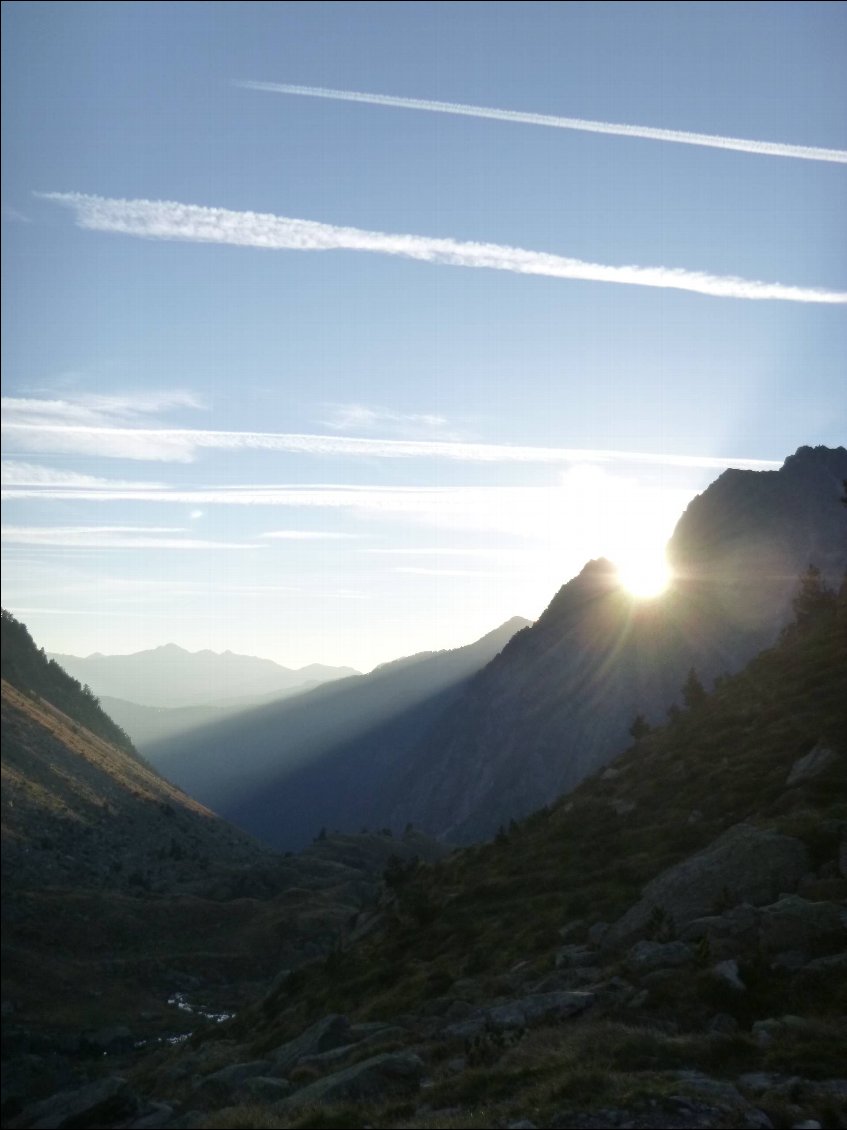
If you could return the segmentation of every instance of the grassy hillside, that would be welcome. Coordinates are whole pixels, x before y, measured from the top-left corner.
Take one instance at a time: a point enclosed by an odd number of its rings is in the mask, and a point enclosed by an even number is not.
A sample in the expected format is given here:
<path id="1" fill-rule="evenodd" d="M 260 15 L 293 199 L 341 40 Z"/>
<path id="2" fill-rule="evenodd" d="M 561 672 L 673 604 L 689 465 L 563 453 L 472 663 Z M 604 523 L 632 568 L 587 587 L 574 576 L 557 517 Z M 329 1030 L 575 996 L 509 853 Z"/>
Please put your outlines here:
<path id="1" fill-rule="evenodd" d="M 728 678 L 632 746 L 613 765 L 552 806 L 500 832 L 493 843 L 463 850 L 432 866 L 391 866 L 383 906 L 355 945 L 340 940 L 331 957 L 302 969 L 220 1031 L 219 1061 L 273 1059 L 282 1045 L 328 1014 L 343 1013 L 353 1022 L 392 1024 L 388 1052 L 420 1055 L 427 1091 L 394 1098 L 389 1088 L 358 1099 L 338 1066 L 358 1063 L 374 1051 L 357 1046 L 307 1060 L 287 1106 L 235 1105 L 208 1117 L 208 1126 L 492 1126 L 524 1118 L 539 1126 L 789 1126 L 806 1116 L 847 1126 L 846 1087 L 830 1081 L 843 1072 L 847 983 L 843 925 L 836 924 L 847 893 L 844 858 L 847 820 L 847 586 L 836 607 L 834 596 L 735 677 Z M 614 940 L 623 916 L 655 877 L 713 847 L 740 824 L 742 832 L 800 853 L 802 873 L 778 875 L 768 896 L 750 895 L 742 858 L 706 911 L 708 926 L 678 924 L 657 907 L 637 933 Z M 788 784 L 793 768 L 813 751 L 821 764 Z M 757 924 L 750 935 L 732 931 L 746 913 Z M 322 1079 L 333 1098 L 312 1103 Z M 538 1011 L 556 997 L 557 1019 Z M 565 1018 L 572 997 L 580 1017 Z"/>
<path id="2" fill-rule="evenodd" d="M 88 686 L 84 686 L 71 676 L 54 660 L 48 659 L 43 649 L 37 648 L 26 627 L 4 608 L 0 617 L 0 627 L 2 631 L 3 678 L 10 684 L 31 697 L 44 699 L 95 734 L 122 749 L 134 752 L 130 738 L 101 708 L 98 700 Z"/>

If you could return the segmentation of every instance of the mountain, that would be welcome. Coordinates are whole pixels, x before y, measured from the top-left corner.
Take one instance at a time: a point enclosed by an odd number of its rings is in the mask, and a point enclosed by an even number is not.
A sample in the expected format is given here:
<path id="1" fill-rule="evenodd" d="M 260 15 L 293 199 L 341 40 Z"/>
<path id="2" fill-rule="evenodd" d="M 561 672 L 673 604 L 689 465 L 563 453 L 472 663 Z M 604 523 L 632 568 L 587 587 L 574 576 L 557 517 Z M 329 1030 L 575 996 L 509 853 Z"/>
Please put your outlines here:
<path id="1" fill-rule="evenodd" d="M 802 448 L 777 471 L 726 471 L 686 508 L 667 547 L 676 582 L 661 599 L 637 603 L 619 588 L 612 563 L 595 560 L 561 589 L 533 627 L 518 635 L 472 682 L 405 759 L 392 820 L 397 825 L 411 819 L 428 832 L 462 842 L 492 836 L 500 825 L 529 812 L 572 788 L 627 745 L 629 727 L 638 711 L 655 721 L 678 697 L 687 672 L 692 666 L 703 681 L 734 671 L 770 642 L 787 616 L 798 576 L 814 561 L 835 585 L 847 567 L 847 510 L 838 504 L 847 470 L 847 449 Z"/>
<path id="2" fill-rule="evenodd" d="M 135 1077 L 145 1096 L 169 1103 L 178 1126 L 186 1111 L 204 1111 L 205 1126 L 373 1126 L 705 1127 L 844 1126 L 847 1122 L 843 1061 L 847 975 L 844 950 L 847 860 L 847 581 L 838 594 L 819 587 L 813 601 L 802 599 L 778 643 L 640 740 L 565 797 L 503 830 L 493 842 L 459 850 L 432 866 L 391 866 L 380 905 L 362 916 L 353 935 L 341 935 L 331 956 L 279 976 L 268 992 L 229 1023 L 154 1061 Z"/>
<path id="3" fill-rule="evenodd" d="M 4 1053 L 17 1065 L 3 1073 L 4 1125 L 7 1099 L 35 1073 L 54 1080 L 55 1055 L 103 1056 L 105 1051 L 125 1051 L 134 1039 L 169 1036 L 195 1021 L 179 995 L 190 991 L 213 1007 L 232 1007 L 255 979 L 269 976 L 281 960 L 291 967 L 330 948 L 336 933 L 376 897 L 381 874 L 391 859 L 437 858 L 442 849 L 419 836 L 325 837 L 306 854 L 285 859 L 215 815 L 159 775 L 115 729 L 91 695 L 37 648 L 25 626 L 4 610 L 2 682 L 2 867 Z M 50 1063 L 34 1057 L 49 1051 Z"/>
<path id="4" fill-rule="evenodd" d="M 217 653 L 207 650 L 191 653 L 171 643 L 160 647 L 127 655 L 105 655 L 96 653 L 85 658 L 61 654 L 51 655 L 70 675 L 88 685 L 97 696 L 121 699 L 148 706 L 174 708 L 199 705 L 226 705 L 232 700 L 287 692 L 356 674 L 355 669 L 312 664 L 298 670 L 286 668 L 270 660 L 231 652 Z"/>
<path id="5" fill-rule="evenodd" d="M 408 751 L 458 696 L 465 682 L 485 665 L 529 622 L 515 617 L 469 646 L 449 651 L 424 653 L 385 664 L 370 673 L 326 685 L 291 700 L 270 704 L 146 748 L 146 753 L 163 773 L 206 804 L 274 846 L 287 849 L 304 846 L 323 826 L 349 831 L 386 824 L 395 801 L 389 790 Z"/>
<path id="6" fill-rule="evenodd" d="M 275 691 L 261 695 L 246 695 L 215 704 L 202 704 L 178 707 L 150 706 L 104 695 L 99 697 L 101 707 L 129 736 L 137 749 L 143 753 L 148 747 L 167 742 L 175 736 L 213 724 L 231 715 L 243 712 L 271 701 L 278 701 L 313 689 L 318 683 L 311 682 L 283 691 Z"/>

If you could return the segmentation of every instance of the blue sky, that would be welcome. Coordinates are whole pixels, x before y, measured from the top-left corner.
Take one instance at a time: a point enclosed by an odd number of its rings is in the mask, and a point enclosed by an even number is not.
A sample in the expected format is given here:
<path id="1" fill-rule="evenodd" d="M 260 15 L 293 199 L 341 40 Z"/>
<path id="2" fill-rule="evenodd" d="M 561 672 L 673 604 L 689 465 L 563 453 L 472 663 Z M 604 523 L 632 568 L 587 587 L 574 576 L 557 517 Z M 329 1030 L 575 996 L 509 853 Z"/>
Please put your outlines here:
<path id="1" fill-rule="evenodd" d="M 846 357 L 847 7 L 843 4 L 64 3 L 4 4 L 4 482 L 3 599 L 50 651 L 130 651 L 166 642 L 266 655 L 292 666 L 318 661 L 367 667 L 397 655 L 466 643 L 515 613 L 534 617 L 590 556 L 655 557 L 686 502 L 728 466 L 775 467 L 801 444 L 842 444 L 847 434 Z M 364 93 L 789 146 L 774 153 L 627 135 L 261 89 L 262 83 Z"/>

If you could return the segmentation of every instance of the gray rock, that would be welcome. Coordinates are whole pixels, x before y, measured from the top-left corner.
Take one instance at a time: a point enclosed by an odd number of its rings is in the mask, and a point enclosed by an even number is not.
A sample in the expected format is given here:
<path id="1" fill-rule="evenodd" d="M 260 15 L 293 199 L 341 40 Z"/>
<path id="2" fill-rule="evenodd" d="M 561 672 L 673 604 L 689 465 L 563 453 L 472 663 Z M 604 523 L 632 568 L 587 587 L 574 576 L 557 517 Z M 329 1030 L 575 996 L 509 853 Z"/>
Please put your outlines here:
<path id="1" fill-rule="evenodd" d="M 250 1096 L 253 1100 L 261 1102 L 276 1102 L 285 1098 L 292 1092 L 292 1085 L 288 1080 L 262 1076 L 255 1076 L 245 1080 L 242 1089 L 245 1094 Z"/>
<path id="2" fill-rule="evenodd" d="M 170 1104 L 162 1102 L 153 1102 L 146 1105 L 140 1117 L 126 1125 L 126 1130 L 161 1130 L 171 1125 L 171 1121 L 174 1115 L 174 1109 Z"/>
<path id="3" fill-rule="evenodd" d="M 781 1074 L 764 1072 L 750 1072 L 740 1076 L 737 1081 L 738 1086 L 744 1090 L 758 1096 L 785 1084 L 796 1082 L 796 1078 Z"/>
<path id="4" fill-rule="evenodd" d="M 138 1110 L 139 1102 L 135 1094 L 131 1092 L 126 1080 L 118 1076 L 109 1076 L 78 1089 L 63 1091 L 27 1108 L 9 1125 L 30 1127 L 34 1130 L 58 1130 L 63 1127 L 80 1126 L 91 1128 L 108 1126 L 116 1122 L 129 1121 Z"/>
<path id="5" fill-rule="evenodd" d="M 738 964 L 735 959 L 727 959 L 712 966 L 711 971 L 714 976 L 728 985 L 737 991 L 742 992 L 746 991 L 746 987 L 740 976 Z"/>
<path id="6" fill-rule="evenodd" d="M 760 911 L 745 902 L 719 915 L 713 915 L 694 919 L 681 932 L 683 940 L 687 942 L 699 942 L 705 939 L 708 943 L 709 953 L 714 959 L 722 960 L 731 958 L 737 954 L 741 948 L 754 947 L 758 944 L 758 935 Z"/>
<path id="7" fill-rule="evenodd" d="M 567 968 L 592 965 L 597 956 L 596 952 L 590 947 L 582 945 L 570 944 L 562 947 L 556 952 L 555 961 L 556 968 Z"/>
<path id="8" fill-rule="evenodd" d="M 469 1040 L 480 1034 L 485 1029 L 486 1023 L 485 1013 L 479 1013 L 478 1015 L 448 1026 L 443 1029 L 442 1034 L 445 1039 Z"/>
<path id="9" fill-rule="evenodd" d="M 279 1103 L 274 1104 L 274 1109 L 281 1113 L 316 1103 L 325 1103 L 352 1100 L 356 1101 L 378 1099 L 385 1096 L 410 1095 L 418 1092 L 423 1072 L 423 1062 L 417 1055 L 405 1053 L 401 1054 L 387 1054 L 376 1056 L 318 1080 L 298 1090 L 295 1094 Z"/>
<path id="10" fill-rule="evenodd" d="M 746 1102 L 741 1094 L 733 1084 L 712 1078 L 700 1072 L 693 1070 L 682 1070 L 669 1073 L 671 1077 L 683 1084 L 686 1092 L 730 1108 L 746 1106 Z"/>
<path id="11" fill-rule="evenodd" d="M 247 1062 L 230 1064 L 223 1068 L 202 1078 L 195 1090 L 195 1100 L 210 1101 L 218 1101 L 225 1100 L 238 1091 L 247 1079 L 264 1074 L 271 1065 L 267 1059 Z"/>
<path id="12" fill-rule="evenodd" d="M 830 902 L 820 901 L 814 902 L 796 895 L 787 895 L 770 905 L 763 907 L 760 928 L 760 943 L 763 950 L 769 954 L 793 949 L 802 951 L 826 944 L 843 945 L 847 937 L 847 916 L 844 909 Z"/>
<path id="13" fill-rule="evenodd" d="M 738 824 L 729 829 L 704 850 L 661 873 L 644 888 L 642 899 L 611 927 L 603 940 L 603 948 L 613 948 L 646 933 L 657 914 L 680 930 L 697 918 L 715 913 L 716 907 L 744 902 L 760 905 L 771 902 L 783 892 L 793 890 L 810 868 L 810 856 L 800 840 L 746 824 Z"/>
<path id="14" fill-rule="evenodd" d="M 346 1017 L 336 1014 L 330 1014 L 314 1024 L 293 1040 L 279 1046 L 269 1054 L 275 1075 L 284 1075 L 303 1057 L 336 1048 L 350 1042 L 350 1026 Z"/>
<path id="15" fill-rule="evenodd" d="M 633 946 L 626 955 L 626 963 L 633 971 L 645 971 L 678 966 L 692 962 L 695 956 L 693 949 L 684 943 L 677 941 L 663 943 L 642 939 Z"/>
<path id="16" fill-rule="evenodd" d="M 523 1027 L 542 1020 L 562 1020 L 576 1015 L 584 1011 L 594 1003 L 595 996 L 592 992 L 578 991 L 554 991 L 550 992 L 533 994 L 487 1010 L 486 1017 L 488 1024 L 496 1028 L 508 1028 Z"/>
<path id="17" fill-rule="evenodd" d="M 839 760 L 839 755 L 832 749 L 819 742 L 809 753 L 795 761 L 788 775 L 786 782 L 786 786 L 793 786 L 815 778 Z"/>
<path id="18" fill-rule="evenodd" d="M 808 962 L 805 967 L 804 972 L 812 974 L 819 973 L 830 973 L 847 969 L 847 951 L 843 951 L 836 954 L 814 959 Z"/>

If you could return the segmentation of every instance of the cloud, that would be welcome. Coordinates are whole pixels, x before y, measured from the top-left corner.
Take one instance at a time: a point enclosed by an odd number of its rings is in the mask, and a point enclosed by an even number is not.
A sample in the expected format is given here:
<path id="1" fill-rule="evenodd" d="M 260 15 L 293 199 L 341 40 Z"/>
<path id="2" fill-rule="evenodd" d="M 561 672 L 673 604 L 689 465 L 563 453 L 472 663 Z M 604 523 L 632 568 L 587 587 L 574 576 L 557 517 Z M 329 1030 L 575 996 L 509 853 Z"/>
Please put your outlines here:
<path id="1" fill-rule="evenodd" d="M 14 208 L 4 205 L 2 208 L 2 219 L 7 222 L 28 224 L 32 222 L 31 218 L 24 213 Z"/>
<path id="2" fill-rule="evenodd" d="M 3 428 L 18 436 L 15 450 L 26 450 L 34 454 L 53 453 L 64 450 L 73 454 L 174 462 L 191 462 L 192 451 L 175 438 L 148 432 L 142 436 L 132 425 L 150 415 L 173 408 L 202 408 L 203 404 L 189 392 L 179 390 L 122 395 L 81 394 L 67 399 L 27 397 L 2 397 Z M 75 441 L 65 450 L 50 439 L 52 430 L 74 429 Z"/>
<path id="3" fill-rule="evenodd" d="M 459 577 L 467 577 L 478 578 L 482 577 L 491 578 L 496 577 L 503 578 L 505 574 L 490 571 L 438 569 L 438 568 L 398 567 L 390 570 L 395 573 L 434 576 Z"/>
<path id="4" fill-rule="evenodd" d="M 257 544 L 220 542 L 165 535 L 176 535 L 184 532 L 181 527 L 86 526 L 58 527 L 4 526 L 1 532 L 3 544 L 92 549 L 146 549 L 209 550 L 214 549 L 237 550 L 263 548 Z"/>
<path id="5" fill-rule="evenodd" d="M 192 394 L 182 390 L 165 390 L 122 395 L 80 394 L 70 399 L 54 399 L 27 397 L 2 397 L 2 409 L 6 415 L 21 422 L 49 424 L 67 424 L 74 423 L 92 426 L 107 426 L 126 422 L 175 408 L 202 408 L 203 404 Z"/>
<path id="6" fill-rule="evenodd" d="M 335 431 L 345 431 L 354 430 L 367 432 L 380 431 L 409 438 L 437 436 L 443 440 L 458 439 L 458 435 L 446 432 L 448 421 L 444 417 L 434 414 L 400 413 L 383 407 L 371 407 L 356 403 L 327 405 L 328 415 L 319 422 Z"/>
<path id="7" fill-rule="evenodd" d="M 240 88 L 266 92 L 305 96 L 506 121 L 557 128 L 733 150 L 754 154 L 841 163 L 847 163 L 847 151 L 834 149 L 704 134 L 694 132 L 597 121 L 437 101 L 296 85 L 251 81 L 234 83 Z"/>
<path id="8" fill-rule="evenodd" d="M 24 422 L 12 418 L 3 420 L 2 431 L 6 449 L 155 461 L 192 462 L 201 450 L 233 451 L 260 450 L 323 457 L 337 456 L 400 459 L 434 459 L 474 463 L 528 464 L 619 463 L 723 470 L 728 467 L 759 470 L 779 468 L 782 461 L 706 455 L 687 455 L 664 452 L 635 452 L 610 449 L 563 448 L 450 441 L 355 437 L 348 436 L 185 429 L 111 428 Z"/>
<path id="9" fill-rule="evenodd" d="M 358 536 L 353 534 L 336 532 L 319 531 L 289 530 L 268 531 L 260 535 L 263 538 L 271 539 L 308 541 L 313 540 L 344 540 L 354 538 Z"/>
<path id="10" fill-rule="evenodd" d="M 46 193 L 39 196 L 74 210 L 78 225 L 84 229 L 156 239 L 208 243 L 282 250 L 319 251 L 346 249 L 398 256 L 443 265 L 488 269 L 561 279 L 594 281 L 685 290 L 715 297 L 839 304 L 847 303 L 847 293 L 758 281 L 669 267 L 612 266 L 504 245 L 364 230 L 268 214 L 235 211 L 162 201 L 111 199 L 75 193 Z"/>
<path id="11" fill-rule="evenodd" d="M 0 466 L 0 480 L 3 486 L 27 486 L 43 488 L 96 488 L 119 489 L 164 489 L 164 484 L 156 482 L 146 482 L 111 479 L 77 472 L 61 470 L 33 464 L 8 460 L 4 460 Z"/>

